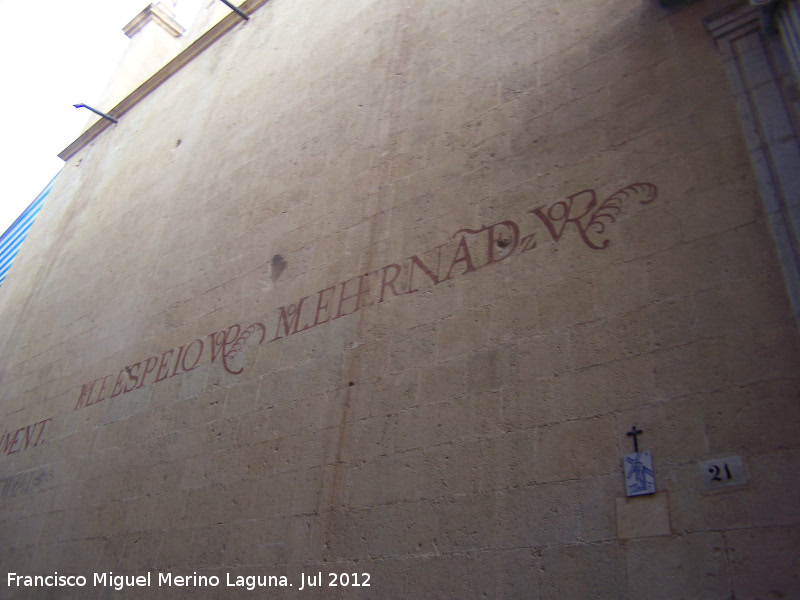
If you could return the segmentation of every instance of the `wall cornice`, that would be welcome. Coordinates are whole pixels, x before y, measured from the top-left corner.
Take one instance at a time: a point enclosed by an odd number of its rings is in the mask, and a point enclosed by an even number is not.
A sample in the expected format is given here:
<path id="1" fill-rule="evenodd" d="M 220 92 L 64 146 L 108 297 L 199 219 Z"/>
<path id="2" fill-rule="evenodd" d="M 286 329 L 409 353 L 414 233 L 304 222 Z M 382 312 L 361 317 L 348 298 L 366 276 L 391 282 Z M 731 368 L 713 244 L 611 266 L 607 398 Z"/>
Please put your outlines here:
<path id="1" fill-rule="evenodd" d="M 178 37 L 184 34 L 185 30 L 175 19 L 175 15 L 159 2 L 155 4 L 150 4 L 123 28 L 123 31 L 127 37 L 132 38 L 144 28 L 148 23 L 153 22 L 174 37 Z"/>

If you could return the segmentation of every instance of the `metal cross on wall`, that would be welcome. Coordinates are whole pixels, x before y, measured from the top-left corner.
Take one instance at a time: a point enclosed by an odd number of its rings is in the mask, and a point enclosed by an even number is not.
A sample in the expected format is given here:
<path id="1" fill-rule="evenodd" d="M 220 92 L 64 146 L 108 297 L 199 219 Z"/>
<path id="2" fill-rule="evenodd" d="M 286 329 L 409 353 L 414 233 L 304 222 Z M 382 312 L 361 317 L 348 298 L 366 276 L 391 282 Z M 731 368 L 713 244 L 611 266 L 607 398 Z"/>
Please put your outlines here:
<path id="1" fill-rule="evenodd" d="M 631 430 L 632 431 L 627 432 L 627 436 L 631 436 L 633 437 L 634 445 L 634 450 L 635 452 L 639 452 L 637 435 L 642 433 L 642 430 L 637 430 L 636 426 L 634 425 Z"/>

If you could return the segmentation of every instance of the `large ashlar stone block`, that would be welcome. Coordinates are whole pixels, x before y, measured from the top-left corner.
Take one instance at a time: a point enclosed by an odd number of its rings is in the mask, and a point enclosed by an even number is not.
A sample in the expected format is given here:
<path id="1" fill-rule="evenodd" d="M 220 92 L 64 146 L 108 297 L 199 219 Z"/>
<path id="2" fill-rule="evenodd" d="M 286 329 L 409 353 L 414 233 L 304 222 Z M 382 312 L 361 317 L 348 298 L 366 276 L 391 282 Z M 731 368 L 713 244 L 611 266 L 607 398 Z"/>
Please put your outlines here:
<path id="1" fill-rule="evenodd" d="M 617 524 L 617 536 L 621 539 L 635 539 L 659 536 L 667 536 L 671 534 L 669 503 L 669 496 L 666 491 L 647 496 L 638 496 L 627 498 L 617 498 L 616 504 Z"/>
<path id="2" fill-rule="evenodd" d="M 727 566 L 726 547 L 724 535 L 717 533 L 656 537 L 630 542 L 626 552 L 629 598 L 663 600 L 685 597 L 685 590 L 691 589 L 698 597 L 723 600 L 732 597 L 731 581 Z"/>
<path id="3" fill-rule="evenodd" d="M 625 553 L 622 547 L 615 543 L 597 543 L 556 546 L 545 548 L 542 553 L 541 572 L 543 592 L 549 597 L 579 600 L 590 597 L 601 598 L 622 598 L 627 596 L 627 579 Z"/>
<path id="4" fill-rule="evenodd" d="M 731 563 L 731 577 L 736 598 L 752 599 L 783 596 L 788 598 L 800 595 L 800 551 L 798 547 L 798 529 L 796 524 L 788 526 L 752 529 L 727 532 L 725 536 Z M 789 568 L 778 568 L 778 564 L 784 564 L 784 557 L 790 557 Z"/>

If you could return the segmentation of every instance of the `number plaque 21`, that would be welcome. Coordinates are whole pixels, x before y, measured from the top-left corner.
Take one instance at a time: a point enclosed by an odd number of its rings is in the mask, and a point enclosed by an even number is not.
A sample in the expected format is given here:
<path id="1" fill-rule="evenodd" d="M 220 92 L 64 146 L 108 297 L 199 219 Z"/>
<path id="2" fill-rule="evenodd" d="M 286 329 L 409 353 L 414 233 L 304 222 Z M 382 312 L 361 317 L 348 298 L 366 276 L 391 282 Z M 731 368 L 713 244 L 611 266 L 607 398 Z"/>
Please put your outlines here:
<path id="1" fill-rule="evenodd" d="M 714 489 L 722 487 L 738 486 L 747 483 L 742 460 L 740 456 L 731 456 L 707 461 L 699 463 L 700 472 L 703 483 L 704 489 Z"/>

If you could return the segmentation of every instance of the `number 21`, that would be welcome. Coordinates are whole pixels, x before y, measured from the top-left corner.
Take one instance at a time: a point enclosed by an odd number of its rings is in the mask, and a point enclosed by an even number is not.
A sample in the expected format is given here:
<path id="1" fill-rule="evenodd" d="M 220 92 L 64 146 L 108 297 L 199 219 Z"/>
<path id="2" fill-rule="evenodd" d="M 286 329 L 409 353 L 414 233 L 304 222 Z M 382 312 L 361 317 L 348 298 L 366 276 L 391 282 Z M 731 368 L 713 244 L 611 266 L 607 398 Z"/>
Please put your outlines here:
<path id="1" fill-rule="evenodd" d="M 724 479 L 720 476 L 721 468 L 717 465 L 713 465 L 708 469 L 709 473 L 713 473 L 712 481 L 721 481 Z M 724 468 L 726 479 L 730 480 L 732 477 L 728 464 L 724 462 Z"/>

